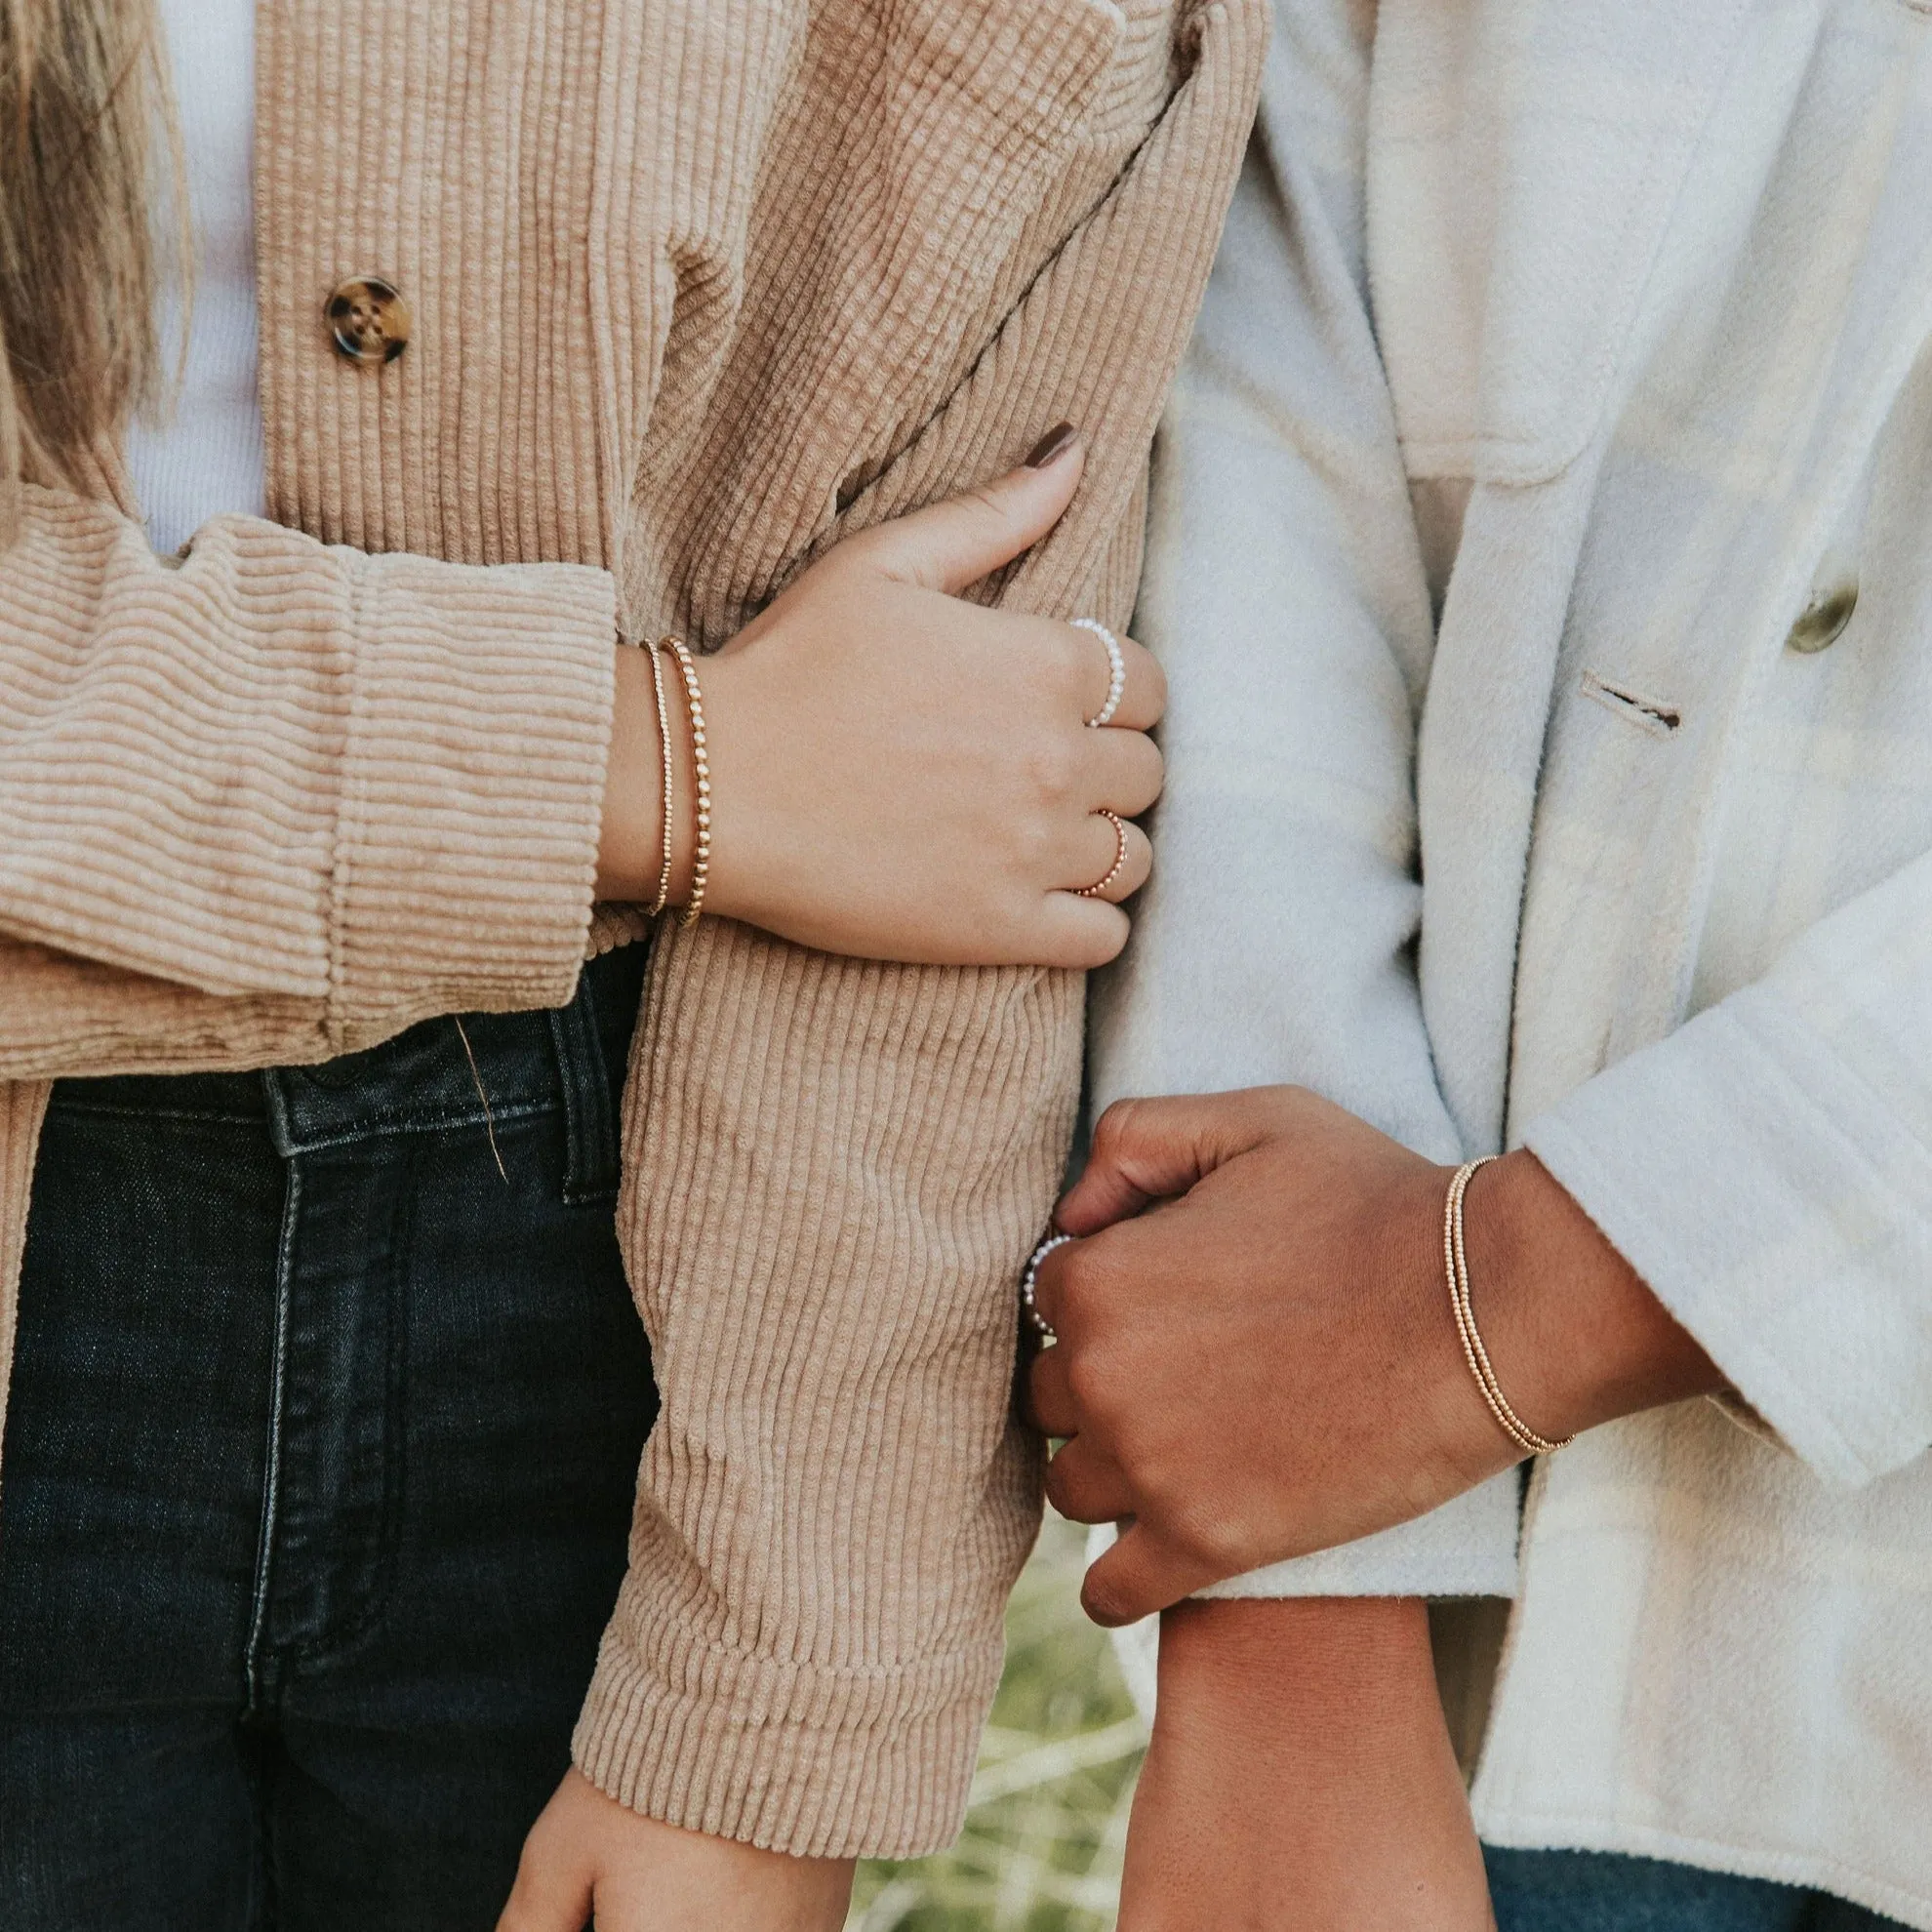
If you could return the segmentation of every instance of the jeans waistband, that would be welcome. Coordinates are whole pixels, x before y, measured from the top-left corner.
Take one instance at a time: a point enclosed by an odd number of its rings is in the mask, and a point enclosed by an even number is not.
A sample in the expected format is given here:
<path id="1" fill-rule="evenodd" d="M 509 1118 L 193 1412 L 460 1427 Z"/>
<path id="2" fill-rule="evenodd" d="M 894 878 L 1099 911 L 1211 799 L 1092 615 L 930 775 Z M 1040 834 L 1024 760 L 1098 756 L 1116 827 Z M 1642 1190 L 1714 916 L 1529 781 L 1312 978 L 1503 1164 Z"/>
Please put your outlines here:
<path id="1" fill-rule="evenodd" d="M 562 1108 L 572 1135 L 568 1195 L 605 1192 L 615 1182 L 617 1156 L 610 1095 L 618 1089 L 642 990 L 648 947 L 637 944 L 586 963 L 571 1004 L 555 1011 L 447 1016 L 426 1021 L 380 1046 L 309 1067 L 272 1068 L 261 1073 L 201 1073 L 63 1080 L 56 1085 L 55 1106 L 180 1120 L 262 1124 L 285 1159 L 382 1137 L 467 1128 Z"/>

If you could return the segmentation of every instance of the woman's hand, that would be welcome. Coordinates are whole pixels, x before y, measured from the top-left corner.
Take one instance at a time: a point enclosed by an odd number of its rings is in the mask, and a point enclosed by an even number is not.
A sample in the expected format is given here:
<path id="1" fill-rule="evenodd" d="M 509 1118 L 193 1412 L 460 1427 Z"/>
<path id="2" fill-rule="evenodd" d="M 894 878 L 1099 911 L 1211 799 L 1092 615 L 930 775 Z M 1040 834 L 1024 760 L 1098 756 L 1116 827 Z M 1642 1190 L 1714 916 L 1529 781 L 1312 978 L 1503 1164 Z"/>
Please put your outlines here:
<path id="1" fill-rule="evenodd" d="M 1123 1881 L 1119 1932 L 1234 1932 L 1235 1928 L 1296 1927 L 1296 1932 L 1488 1932 L 1493 1925 L 1479 1848 L 1437 1695 L 1424 1604 L 1411 1598 L 1189 1601 L 1163 1615 L 1154 1736 L 1135 1795 Z"/>
<path id="2" fill-rule="evenodd" d="M 854 1868 L 850 1861 L 799 1859 L 675 1828 L 642 1816 L 610 1799 L 573 1768 L 528 1835 L 511 1897 L 499 1921 L 497 1932 L 582 1932 L 594 1921 L 596 1932 L 838 1932 L 846 1917 Z"/>
<path id="3" fill-rule="evenodd" d="M 1125 1102 L 1102 1118 L 1089 1165 L 1057 1213 L 1063 1230 L 1084 1238 L 1048 1256 L 1038 1278 L 1038 1307 L 1061 1340 L 1034 1361 L 1030 1389 L 1039 1426 L 1068 1440 L 1050 1465 L 1048 1494 L 1065 1515 L 1087 1522 L 1133 1519 L 1122 1538 L 1089 1572 L 1083 1594 L 1090 1613 L 1107 1625 L 1133 1621 L 1221 1578 L 1357 1538 L 1422 1513 L 1520 1459 L 1483 1401 L 1458 1343 L 1443 1266 L 1442 1221 L 1449 1173 L 1307 1090 L 1281 1087 L 1188 1099 Z M 1466 1228 L 1474 1313 L 1504 1391 L 1529 1427 L 1556 1438 L 1629 1412 L 1721 1388 L 1723 1377 L 1534 1156 L 1519 1151 L 1477 1173 L 1466 1198 Z"/>
<path id="4" fill-rule="evenodd" d="M 1112 869 L 1119 844 L 1106 810 L 1128 820 L 1151 806 L 1162 785 L 1161 758 L 1147 733 L 1164 708 L 1164 681 L 1152 657 L 1126 639 L 1127 687 L 1111 727 L 1087 729 L 1108 695 L 1108 654 L 1096 636 L 1061 622 L 987 610 L 957 595 L 1046 536 L 1070 503 L 1081 474 L 1081 451 L 1068 430 L 1058 450 L 981 488 L 850 539 L 823 558 L 724 650 L 700 664 L 714 799 L 709 908 L 824 950 L 921 963 L 1099 966 L 1121 949 L 1129 923 L 1116 905 L 1146 881 L 1151 858 L 1144 833 L 1128 825 L 1124 862 L 1102 899 L 1077 896 Z M 602 892 L 630 898 L 655 889 L 657 749 L 647 664 L 624 665 Z M 679 876 L 688 876 L 689 791 L 680 807 Z M 683 715 L 672 680 L 673 720 L 681 759 Z"/>

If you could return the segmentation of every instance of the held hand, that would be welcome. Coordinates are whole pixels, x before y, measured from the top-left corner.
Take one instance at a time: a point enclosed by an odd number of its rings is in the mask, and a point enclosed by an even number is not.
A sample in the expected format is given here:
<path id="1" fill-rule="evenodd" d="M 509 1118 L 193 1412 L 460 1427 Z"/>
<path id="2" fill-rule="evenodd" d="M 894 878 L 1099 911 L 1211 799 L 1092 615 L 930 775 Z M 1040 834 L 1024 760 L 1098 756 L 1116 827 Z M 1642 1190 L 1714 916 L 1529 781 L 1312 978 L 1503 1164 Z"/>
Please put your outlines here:
<path id="1" fill-rule="evenodd" d="M 594 1921 L 597 1932 L 839 1932 L 846 1915 L 854 1869 L 850 1861 L 799 1859 L 675 1828 L 642 1816 L 608 1798 L 573 1768 L 529 1833 L 510 1899 L 498 1922 L 497 1932 L 582 1932 Z"/>
<path id="2" fill-rule="evenodd" d="M 1067 623 L 985 609 L 957 594 L 1029 548 L 1057 524 L 1078 486 L 1083 457 L 1071 434 L 1050 460 L 848 540 L 823 558 L 724 650 L 701 664 L 714 804 L 708 908 L 824 950 L 917 963 L 1098 966 L 1124 945 L 1129 922 L 1117 906 L 1147 879 L 1151 853 L 1138 826 L 1113 827 L 1151 806 L 1162 785 L 1161 757 L 1147 734 L 1165 706 L 1163 676 L 1147 651 L 1125 639 L 1126 690 L 1110 726 L 1088 730 L 1109 694 L 1109 657 L 1099 638 Z M 647 676 L 631 668 L 613 755 L 613 793 L 645 806 L 654 794 L 656 747 Z M 623 885 L 615 853 L 628 849 L 628 871 L 656 880 L 656 819 L 624 840 L 621 813 L 607 828 L 603 891 Z M 1122 862 L 1101 897 L 1079 896 L 1112 869 Z"/>
<path id="3" fill-rule="evenodd" d="M 1450 1174 L 1304 1089 L 1276 1088 L 1183 1100 L 1123 1103 L 1101 1120 L 1088 1169 L 1059 1209 L 1060 1227 L 1082 1239 L 1048 1256 L 1038 1278 L 1038 1307 L 1061 1340 L 1034 1362 L 1030 1389 L 1040 1427 L 1068 1440 L 1049 1467 L 1048 1493 L 1064 1514 L 1087 1522 L 1133 1519 L 1119 1543 L 1089 1571 L 1083 1600 L 1100 1623 L 1131 1622 L 1223 1577 L 1357 1538 L 1427 1511 L 1518 1459 L 1479 1394 L 1458 1342 L 1442 1263 L 1442 1212 Z M 1717 1370 L 1534 1157 L 1522 1151 L 1478 1172 L 1468 1192 L 1466 1221 L 1474 1313 L 1504 1389 L 1528 1425 L 1553 1436 L 1722 1386 Z"/>
<path id="4" fill-rule="evenodd" d="M 1489 1932 L 1493 1925 L 1479 1848 L 1436 1689 L 1424 1604 L 1410 1598 L 1190 1601 L 1163 1615 L 1155 1731 L 1135 1796 L 1123 1879 L 1119 1932 L 1214 1932 L 1284 1927 L 1312 1932 Z"/>

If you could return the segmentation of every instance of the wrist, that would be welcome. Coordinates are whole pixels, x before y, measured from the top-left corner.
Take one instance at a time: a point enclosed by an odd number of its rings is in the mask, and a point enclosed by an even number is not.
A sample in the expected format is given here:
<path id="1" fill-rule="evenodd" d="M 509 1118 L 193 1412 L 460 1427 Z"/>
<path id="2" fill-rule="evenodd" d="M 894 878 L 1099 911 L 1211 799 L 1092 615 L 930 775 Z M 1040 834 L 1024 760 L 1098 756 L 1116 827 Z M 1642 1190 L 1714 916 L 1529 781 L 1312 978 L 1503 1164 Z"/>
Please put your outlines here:
<path id="1" fill-rule="evenodd" d="M 1489 1924 L 1481 1860 L 1433 1678 L 1425 1607 L 1413 1598 L 1192 1600 L 1163 1613 L 1159 1701 L 1154 1737 L 1136 1796 L 1121 1923 L 1124 1932 L 1187 1932 L 1229 1924 L 1292 1923 L 1310 1932 L 1341 1932 L 1370 1924 L 1385 1932 L 1469 1932 Z"/>
<path id="2" fill-rule="evenodd" d="M 1237 1597 L 1191 1597 L 1161 1613 L 1161 1694 L 1179 1690 L 1191 1708 L 1231 1714 L 1253 1708 L 1256 1695 L 1280 1697 L 1306 1726 L 1332 1729 L 1331 1720 L 1347 1718 L 1347 1730 L 1407 1720 L 1418 1691 L 1433 1684 L 1428 1615 L 1421 1598 L 1385 1595 L 1244 1595 Z"/>
<path id="3" fill-rule="evenodd" d="M 1433 1665 L 1425 1605 L 1421 1599 L 1381 1597 L 1189 1599 L 1162 1613 L 1159 1670 L 1160 1711 L 1225 1736 L 1261 1724 L 1273 1738 L 1294 1741 L 1299 1755 L 1365 1757 L 1387 1764 L 1429 1738 L 1436 1711 Z"/>
<path id="4" fill-rule="evenodd" d="M 1580 1206 L 1528 1150 L 1520 1148 L 1480 1171 L 1470 1182 L 1464 1212 L 1473 1311 L 1502 1387 L 1530 1427 L 1559 1438 L 1643 1409 L 1721 1389 L 1724 1377 Z"/>

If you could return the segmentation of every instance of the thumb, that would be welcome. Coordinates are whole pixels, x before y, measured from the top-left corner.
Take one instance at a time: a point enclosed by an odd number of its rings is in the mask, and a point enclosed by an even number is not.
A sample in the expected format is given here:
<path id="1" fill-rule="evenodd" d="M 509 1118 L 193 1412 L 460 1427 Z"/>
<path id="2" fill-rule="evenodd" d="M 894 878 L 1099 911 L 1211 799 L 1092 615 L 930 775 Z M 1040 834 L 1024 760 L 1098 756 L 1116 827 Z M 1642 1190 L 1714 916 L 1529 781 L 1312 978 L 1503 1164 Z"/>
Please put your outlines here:
<path id="1" fill-rule="evenodd" d="M 568 1821 L 554 1798 L 526 1838 L 511 1894 L 498 1921 L 496 1932 L 583 1932 L 591 1922 L 596 1882 L 594 1863 L 585 1848 L 574 1841 Z"/>
<path id="2" fill-rule="evenodd" d="M 553 1872 L 532 1874 L 520 1870 L 509 1899 L 498 1922 L 496 1932 L 584 1932 L 591 1923 L 593 1908 L 593 1885 L 587 1873 L 565 1874 Z"/>
<path id="3" fill-rule="evenodd" d="M 1263 1132 L 1234 1095 L 1212 1095 L 1183 1098 L 1121 1101 L 1108 1107 L 1096 1125 L 1087 1165 L 1055 1211 L 1055 1225 L 1065 1233 L 1087 1237 L 1141 1212 L 1152 1202 L 1184 1194 L 1218 1166 L 1260 1144 Z"/>
<path id="4" fill-rule="evenodd" d="M 1062 424 L 1042 440 L 1027 463 L 1004 475 L 882 525 L 854 541 L 868 563 L 889 578 L 929 589 L 957 594 L 1025 551 L 1054 528 L 1071 502 L 1084 468 L 1084 450 L 1070 424 Z"/>
<path id="5" fill-rule="evenodd" d="M 1081 1590 L 1081 1605 L 1091 1620 L 1105 1628 L 1119 1628 L 1154 1614 L 1219 1579 L 1212 1570 L 1184 1558 L 1140 1522 L 1129 1522 L 1116 1542 L 1088 1569 Z"/>

